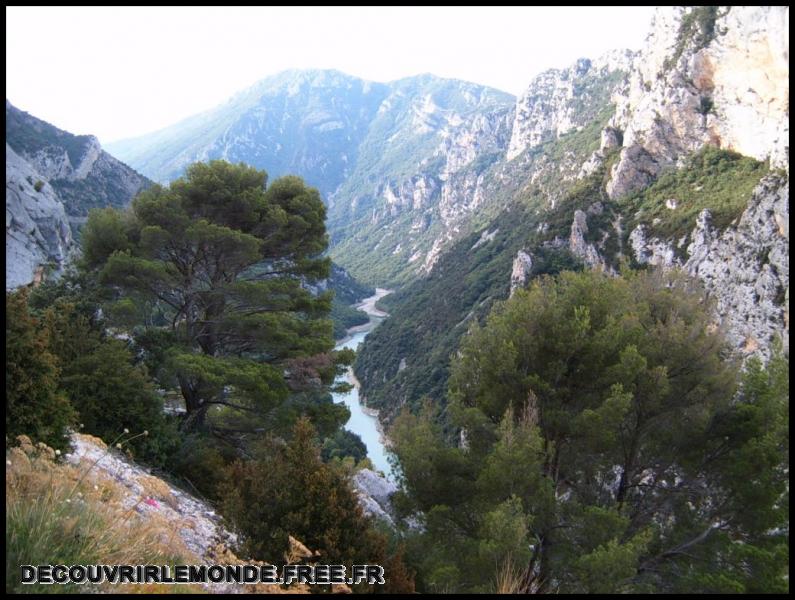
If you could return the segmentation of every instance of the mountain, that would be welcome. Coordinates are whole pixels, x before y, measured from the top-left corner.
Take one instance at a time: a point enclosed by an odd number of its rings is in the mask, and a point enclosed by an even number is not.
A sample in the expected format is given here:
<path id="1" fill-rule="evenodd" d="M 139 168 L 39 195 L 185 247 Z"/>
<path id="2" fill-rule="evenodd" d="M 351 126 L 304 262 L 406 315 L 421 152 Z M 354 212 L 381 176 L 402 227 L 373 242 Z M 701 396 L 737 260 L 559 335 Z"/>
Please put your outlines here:
<path id="1" fill-rule="evenodd" d="M 439 246 L 435 241 L 448 239 L 460 221 L 482 202 L 481 175 L 498 156 L 509 137 L 513 97 L 482 86 L 425 75 L 390 83 L 391 92 L 380 108 L 361 147 L 360 158 L 352 173 L 330 199 L 329 224 L 333 244 L 331 255 L 356 277 L 368 283 L 396 283 L 414 278 L 431 268 Z"/>
<path id="2" fill-rule="evenodd" d="M 462 81 L 443 79 L 427 74 L 383 84 L 369 82 L 334 71 L 291 71 L 267 78 L 218 107 L 153 134 L 108 145 L 109 150 L 156 181 L 164 182 L 181 175 L 186 165 L 197 160 L 223 158 L 234 162 L 241 161 L 266 170 L 271 178 L 290 173 L 298 174 L 319 190 L 329 204 L 329 229 L 333 245 L 331 255 L 357 278 L 371 285 L 414 276 L 433 262 L 426 259 L 436 237 L 445 237 L 460 213 L 469 211 L 479 200 L 472 198 L 479 174 L 501 154 L 509 141 L 514 97 L 497 90 Z M 398 249 L 399 238 L 406 238 Z"/>
<path id="3" fill-rule="evenodd" d="M 49 273 L 59 273 L 76 247 L 73 239 L 91 208 L 108 206 L 125 206 L 141 190 L 151 185 L 150 181 L 103 150 L 96 137 L 88 135 L 77 136 L 57 128 L 13 106 L 7 100 L 6 105 L 6 288 L 10 289 L 39 280 Z"/>
<path id="4" fill-rule="evenodd" d="M 739 355 L 768 355 L 776 337 L 788 343 L 788 9 L 780 7 L 668 7 L 659 9 L 641 52 L 616 51 L 538 75 L 518 99 L 483 86 L 426 75 L 385 83 L 364 82 L 335 71 L 290 71 L 267 79 L 221 106 L 157 133 L 110 146 L 127 161 L 159 180 L 174 178 L 190 161 L 221 157 L 250 162 L 275 176 L 294 171 L 319 188 L 327 200 L 333 260 L 367 285 L 394 285 L 400 289 L 384 301 L 393 316 L 367 339 L 356 364 L 366 398 L 388 419 L 403 403 L 417 403 L 425 393 L 439 400 L 445 388 L 449 358 L 470 321 L 483 318 L 490 306 L 536 275 L 566 268 L 599 268 L 617 274 L 621 265 L 680 267 L 700 279 L 719 307 L 716 317 Z"/>
<path id="5" fill-rule="evenodd" d="M 447 385 L 449 360 L 470 322 L 482 320 L 492 306 L 536 276 L 566 268 L 597 268 L 616 274 L 622 263 L 634 268 L 656 265 L 681 268 L 702 281 L 706 293 L 716 299 L 716 320 L 738 357 L 768 356 L 778 339 L 788 348 L 789 296 L 788 263 L 788 9 L 781 7 L 658 8 L 644 49 L 631 59 L 625 76 L 611 80 L 611 94 L 579 94 L 571 79 L 587 64 L 580 61 L 568 70 L 542 73 L 518 101 L 508 152 L 493 169 L 515 175 L 503 193 L 512 196 L 499 216 L 486 221 L 443 251 L 427 277 L 414 281 L 383 301 L 392 316 L 367 337 L 354 365 L 368 405 L 380 409 L 381 418 L 390 421 L 404 405 L 417 407 L 425 396 L 442 403 Z"/>
<path id="6" fill-rule="evenodd" d="M 244 162 L 267 171 L 271 179 L 285 174 L 299 174 L 326 197 L 338 187 L 357 160 L 358 147 L 387 92 L 386 85 L 366 81 L 331 70 L 291 70 L 263 80 L 216 108 L 194 116 L 160 131 L 133 139 L 108 144 L 108 149 L 144 174 L 161 183 L 166 183 L 180 176 L 189 163 L 217 158 L 235 162 Z"/>

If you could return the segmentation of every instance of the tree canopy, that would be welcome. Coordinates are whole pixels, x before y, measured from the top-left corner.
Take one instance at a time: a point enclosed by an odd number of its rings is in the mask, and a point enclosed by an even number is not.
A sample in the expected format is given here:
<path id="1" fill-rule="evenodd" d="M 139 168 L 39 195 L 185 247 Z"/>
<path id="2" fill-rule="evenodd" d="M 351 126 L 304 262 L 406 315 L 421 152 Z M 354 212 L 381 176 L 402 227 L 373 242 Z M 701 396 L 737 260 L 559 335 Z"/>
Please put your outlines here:
<path id="1" fill-rule="evenodd" d="M 224 417 L 229 431 L 266 427 L 274 422 L 274 412 L 291 393 L 327 389 L 336 375 L 340 357 L 331 355 L 330 294 L 313 295 L 307 285 L 328 275 L 330 261 L 320 256 L 327 246 L 324 220 L 326 211 L 317 191 L 293 176 L 280 178 L 267 187 L 267 173 L 247 166 L 213 161 L 190 165 L 185 176 L 166 187 L 154 186 L 135 198 L 129 211 L 106 209 L 92 212 L 83 230 L 84 267 L 98 271 L 99 281 L 118 290 L 115 305 L 108 314 L 125 315 L 143 349 L 158 356 L 158 378 L 179 388 L 187 411 L 186 427 L 221 432 L 220 423 L 207 420 L 211 408 Z"/>
<path id="2" fill-rule="evenodd" d="M 680 274 L 638 273 L 615 279 L 596 272 L 563 273 L 557 278 L 543 277 L 495 308 L 483 327 L 473 326 L 453 360 L 448 417 L 458 435 L 451 441 L 430 404 L 418 417 L 405 412 L 396 420 L 392 435 L 403 473 L 402 509 L 420 511 L 427 529 L 409 542 L 409 552 L 426 589 L 486 591 L 498 588 L 527 592 L 570 592 L 779 590 L 786 585 L 786 472 L 788 379 L 775 361 L 770 374 L 752 364 L 735 401 L 737 365 L 725 358 L 725 345 L 701 290 Z"/>
<path id="3" fill-rule="evenodd" d="M 74 425 L 77 416 L 67 396 L 59 387 L 60 371 L 57 358 L 52 348 L 49 327 L 29 311 L 27 289 L 6 294 L 6 435 L 12 439 L 18 435 L 26 434 L 35 442 L 42 442 L 62 451 L 68 448 L 67 427 Z"/>

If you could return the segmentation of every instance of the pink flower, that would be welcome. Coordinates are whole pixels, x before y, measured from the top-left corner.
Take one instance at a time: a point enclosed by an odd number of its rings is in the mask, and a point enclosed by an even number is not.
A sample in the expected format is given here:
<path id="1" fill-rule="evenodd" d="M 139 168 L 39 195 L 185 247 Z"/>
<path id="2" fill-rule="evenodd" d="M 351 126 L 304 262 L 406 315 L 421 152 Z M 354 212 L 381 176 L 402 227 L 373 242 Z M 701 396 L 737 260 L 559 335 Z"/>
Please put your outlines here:
<path id="1" fill-rule="evenodd" d="M 158 504 L 153 498 L 149 497 L 148 497 L 143 501 L 147 504 L 154 507 L 158 507 Z"/>

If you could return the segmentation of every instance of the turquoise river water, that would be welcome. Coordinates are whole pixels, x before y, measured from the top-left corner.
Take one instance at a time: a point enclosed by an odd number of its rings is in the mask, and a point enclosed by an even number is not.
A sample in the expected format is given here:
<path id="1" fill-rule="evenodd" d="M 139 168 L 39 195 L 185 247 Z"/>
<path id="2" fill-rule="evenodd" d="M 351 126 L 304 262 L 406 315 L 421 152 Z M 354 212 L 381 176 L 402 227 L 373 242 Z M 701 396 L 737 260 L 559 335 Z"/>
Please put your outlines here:
<path id="1" fill-rule="evenodd" d="M 359 384 L 350 368 L 345 375 L 345 380 L 354 385 L 353 389 L 347 394 L 333 394 L 335 402 L 344 402 L 351 412 L 351 416 L 345 426 L 350 431 L 360 436 L 367 448 L 367 454 L 376 469 L 382 471 L 388 479 L 394 480 L 393 469 L 389 462 L 390 453 L 385 444 L 385 439 L 380 430 L 378 419 L 374 410 L 368 409 L 361 404 L 359 396 Z M 391 291 L 379 288 L 374 296 L 364 300 L 358 307 L 370 315 L 370 323 L 352 328 L 348 331 L 349 335 L 337 344 L 336 349 L 349 348 L 356 350 L 365 338 L 387 315 L 374 307 L 375 302 Z"/>

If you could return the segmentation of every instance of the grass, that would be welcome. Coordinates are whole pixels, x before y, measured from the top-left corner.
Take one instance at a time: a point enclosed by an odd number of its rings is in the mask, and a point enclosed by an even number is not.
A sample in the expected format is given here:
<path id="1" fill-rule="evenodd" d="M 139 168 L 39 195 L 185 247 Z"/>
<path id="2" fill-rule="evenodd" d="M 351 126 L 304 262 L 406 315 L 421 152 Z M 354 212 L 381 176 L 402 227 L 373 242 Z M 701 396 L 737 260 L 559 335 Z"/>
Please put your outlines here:
<path id="1" fill-rule="evenodd" d="M 621 203 L 625 212 L 634 214 L 624 232 L 629 232 L 640 224 L 646 225 L 651 235 L 676 245 L 681 238 L 688 236 L 694 227 L 697 216 L 704 209 L 710 209 L 713 226 L 720 230 L 724 230 L 740 217 L 746 207 L 752 191 L 769 170 L 768 165 L 737 153 L 712 147 L 706 147 L 690 157 L 684 167 L 667 171 L 648 187 L 623 199 Z M 676 209 L 667 208 L 666 202 L 671 199 L 676 200 Z"/>
<path id="2" fill-rule="evenodd" d="M 24 585 L 20 583 L 20 565 L 85 565 L 96 564 L 165 565 L 209 563 L 223 565 L 265 565 L 261 562 L 241 560 L 222 543 L 202 550 L 203 556 L 199 557 L 186 546 L 177 531 L 195 526 L 190 514 L 176 521 L 173 512 L 146 510 L 142 516 L 136 510 L 141 503 L 159 502 L 176 508 L 171 488 L 160 478 L 141 474 L 135 479 L 141 487 L 141 497 L 136 497 L 126 485 L 94 468 L 108 453 L 108 446 L 97 437 L 76 434 L 82 442 L 96 446 L 104 452 L 92 462 L 85 458 L 76 466 L 60 462 L 56 451 L 42 443 L 33 445 L 27 436 L 18 436 L 16 445 L 6 451 L 6 592 L 12 593 L 205 593 L 215 589 L 195 584 L 70 584 Z M 241 584 L 241 593 L 309 593 L 309 587 L 297 584 L 286 588 L 267 584 Z M 309 552 L 303 545 L 291 538 L 290 553 L 284 557 L 289 561 Z M 137 436 L 123 436 L 122 445 Z"/>
<path id="3" fill-rule="evenodd" d="M 128 508 L 123 502 L 126 491 L 117 481 L 86 478 L 95 465 L 76 467 L 58 462 L 55 451 L 41 443 L 34 446 L 26 436 L 18 436 L 18 445 L 6 452 L 6 591 L 10 593 L 45 593 L 110 592 L 110 584 L 21 585 L 19 565 L 76 564 L 188 564 L 197 560 L 184 545 L 172 524 L 150 515 L 144 522 L 138 515 L 134 506 Z M 147 592 L 202 591 L 194 586 L 149 586 L 125 585 L 111 590 L 126 592 Z"/>

